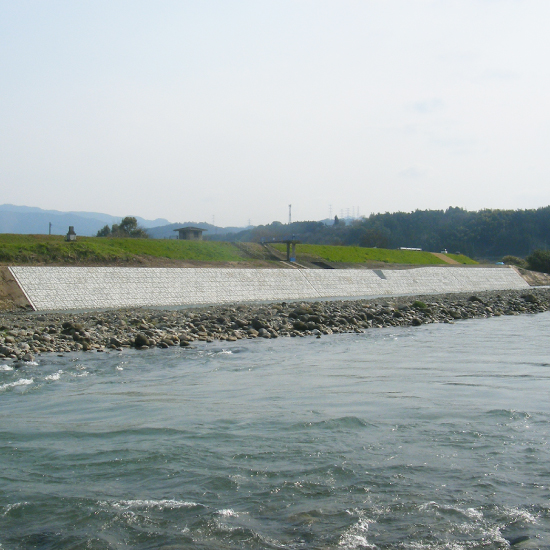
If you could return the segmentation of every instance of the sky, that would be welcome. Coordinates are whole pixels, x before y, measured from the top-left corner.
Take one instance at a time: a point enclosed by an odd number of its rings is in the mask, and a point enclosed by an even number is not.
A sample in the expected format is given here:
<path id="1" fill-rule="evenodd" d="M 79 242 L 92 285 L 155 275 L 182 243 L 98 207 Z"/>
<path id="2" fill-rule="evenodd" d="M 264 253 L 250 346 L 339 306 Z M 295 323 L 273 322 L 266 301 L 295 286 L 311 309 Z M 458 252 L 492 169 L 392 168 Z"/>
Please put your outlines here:
<path id="1" fill-rule="evenodd" d="M 535 208 L 550 205 L 550 2 L 544 0 L 105 0 L 0 0 L 0 202 L 61 210 L 98 211 L 120 216 L 163 217 L 173 222 L 204 221 L 223 226 L 287 222 L 291 203 L 293 220 L 317 220 L 333 216 L 460 207 L 470 210 Z"/>

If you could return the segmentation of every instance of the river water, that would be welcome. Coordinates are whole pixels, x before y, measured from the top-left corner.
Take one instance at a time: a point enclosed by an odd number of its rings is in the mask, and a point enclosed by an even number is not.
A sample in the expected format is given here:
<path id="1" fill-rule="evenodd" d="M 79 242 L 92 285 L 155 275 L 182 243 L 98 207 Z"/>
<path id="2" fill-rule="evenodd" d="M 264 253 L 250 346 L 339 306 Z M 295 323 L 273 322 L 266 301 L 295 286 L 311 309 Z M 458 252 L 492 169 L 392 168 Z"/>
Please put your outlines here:
<path id="1" fill-rule="evenodd" d="M 513 547 L 550 548 L 550 313 L 404 328 L 377 329 L 358 334 L 205 344 L 194 348 L 44 356 L 18 369 L 0 359 L 0 549 L 180 549 L 271 548 L 306 549 L 501 549 L 519 537 L 529 538 Z"/>

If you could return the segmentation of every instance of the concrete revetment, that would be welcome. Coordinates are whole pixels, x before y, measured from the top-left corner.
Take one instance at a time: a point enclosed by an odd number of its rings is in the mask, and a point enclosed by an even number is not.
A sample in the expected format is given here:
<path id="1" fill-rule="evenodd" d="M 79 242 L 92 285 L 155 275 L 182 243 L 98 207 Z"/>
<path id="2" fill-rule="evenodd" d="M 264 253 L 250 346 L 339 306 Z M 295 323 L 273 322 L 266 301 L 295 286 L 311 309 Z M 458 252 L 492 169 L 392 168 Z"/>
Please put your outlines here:
<path id="1" fill-rule="evenodd" d="M 34 267 L 18 266 L 8 268 L 34 310 L 67 310 L 165 306 L 176 306 L 271 301 L 288 301 L 306 299 L 336 299 L 423 294 L 435 294 L 530 288 L 526 281 L 512 268 L 425 267 L 402 270 L 378 270 L 356 269 L 346 270 L 187 268 L 53 267 Z"/>

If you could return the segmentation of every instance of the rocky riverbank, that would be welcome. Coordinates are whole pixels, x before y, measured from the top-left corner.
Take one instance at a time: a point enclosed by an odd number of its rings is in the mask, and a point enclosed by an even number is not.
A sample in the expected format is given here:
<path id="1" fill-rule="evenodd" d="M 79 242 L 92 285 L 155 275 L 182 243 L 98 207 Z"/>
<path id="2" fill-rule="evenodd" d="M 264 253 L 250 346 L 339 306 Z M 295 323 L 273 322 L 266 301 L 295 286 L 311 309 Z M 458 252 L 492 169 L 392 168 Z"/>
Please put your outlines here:
<path id="1" fill-rule="evenodd" d="M 369 300 L 278 303 L 259 305 L 237 304 L 171 311 L 167 310 L 145 309 L 98 311 L 83 313 L 48 313 L 11 312 L 0 314 L 0 357 L 31 362 L 36 354 L 47 353 L 62 354 L 75 351 L 101 352 L 112 349 L 134 348 L 144 350 L 154 347 L 191 346 L 193 342 L 234 341 L 246 338 L 265 338 L 314 336 L 319 337 L 336 333 L 361 332 L 375 328 L 394 326 L 418 326 L 430 323 L 453 323 L 457 320 L 529 313 L 538 313 L 550 310 L 550 289 L 534 289 L 526 291 L 481 292 L 476 294 L 457 294 L 385 298 Z"/>

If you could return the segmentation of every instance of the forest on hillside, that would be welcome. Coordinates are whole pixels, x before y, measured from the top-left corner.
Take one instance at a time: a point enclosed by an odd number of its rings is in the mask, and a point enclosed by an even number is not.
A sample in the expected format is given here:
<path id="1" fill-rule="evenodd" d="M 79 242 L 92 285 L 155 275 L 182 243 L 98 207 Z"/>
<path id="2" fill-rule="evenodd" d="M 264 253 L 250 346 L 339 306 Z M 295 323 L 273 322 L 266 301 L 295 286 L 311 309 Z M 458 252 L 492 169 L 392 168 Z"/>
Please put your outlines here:
<path id="1" fill-rule="evenodd" d="M 376 214 L 346 223 L 336 217 L 333 224 L 328 225 L 322 222 L 310 221 L 287 224 L 276 222 L 263 226 L 259 226 L 229 235 L 220 235 L 213 238 L 220 240 L 261 242 L 291 238 L 297 238 L 304 243 L 317 244 L 349 245 L 385 248 L 414 247 L 429 251 L 447 250 L 454 253 L 459 252 L 474 258 L 501 258 L 506 255 L 525 257 L 536 249 L 547 250 L 550 243 L 550 206 L 534 210 L 493 210 L 469 211 L 456 207 L 450 207 L 446 210 L 418 210 L 407 213 L 403 212 Z"/>

